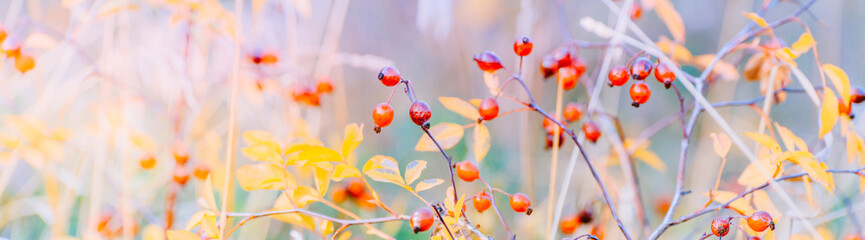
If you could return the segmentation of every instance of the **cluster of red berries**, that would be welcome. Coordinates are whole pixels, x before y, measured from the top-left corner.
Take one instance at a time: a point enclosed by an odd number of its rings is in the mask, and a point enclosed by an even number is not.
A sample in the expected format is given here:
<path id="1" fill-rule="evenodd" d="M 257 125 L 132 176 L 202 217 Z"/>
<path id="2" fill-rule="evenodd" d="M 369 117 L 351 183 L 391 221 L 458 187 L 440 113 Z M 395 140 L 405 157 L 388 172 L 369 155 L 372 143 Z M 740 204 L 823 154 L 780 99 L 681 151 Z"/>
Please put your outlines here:
<path id="1" fill-rule="evenodd" d="M 557 124 L 549 118 L 544 118 L 542 125 L 546 133 L 546 148 L 548 149 L 553 146 L 556 135 L 556 130 L 558 130 L 559 146 L 563 145 L 564 139 L 563 133 L 566 132 Z M 562 116 L 564 119 L 565 123 L 570 123 L 578 121 L 582 115 L 583 107 L 579 104 L 575 102 L 570 102 L 564 107 Z M 591 142 L 594 143 L 600 138 L 601 134 L 599 127 L 593 121 L 586 121 L 582 126 L 584 137 Z"/>
<path id="2" fill-rule="evenodd" d="M 332 200 L 337 203 L 342 203 L 349 200 L 360 206 L 368 209 L 372 209 L 376 207 L 373 196 L 368 192 L 366 190 L 363 181 L 357 178 L 349 178 L 341 184 L 333 187 L 331 194 Z"/>
<path id="3" fill-rule="evenodd" d="M 23 74 L 31 70 L 35 67 L 35 61 L 33 57 L 28 54 L 22 53 L 21 42 L 21 38 L 18 36 L 11 36 L 4 26 L 0 25 L 0 53 L 5 54 L 7 58 L 14 58 L 14 61 L 16 69 Z"/>
<path id="4" fill-rule="evenodd" d="M 459 163 L 455 164 L 456 174 L 462 181 L 471 182 L 480 179 L 479 171 L 476 165 L 469 161 L 464 161 Z M 510 203 L 511 208 L 516 212 L 526 212 L 529 216 L 532 212 L 530 198 L 522 193 L 511 194 Z M 480 192 L 474 196 L 472 200 L 475 208 L 478 212 L 483 212 L 491 206 L 491 196 L 485 192 Z"/>
<path id="5" fill-rule="evenodd" d="M 416 124 L 427 130 L 429 127 L 429 120 L 431 117 L 431 110 L 429 106 L 425 101 L 419 100 L 415 100 L 410 107 L 409 112 L 410 119 Z M 372 115 L 375 125 L 374 129 L 376 133 L 380 132 L 382 128 L 391 124 L 394 116 L 394 110 L 389 104 L 389 101 L 378 104 L 374 109 Z M 378 78 L 384 86 L 391 87 L 395 87 L 399 84 L 404 82 L 408 84 L 408 80 L 402 78 L 398 70 L 391 66 L 386 66 L 379 71 Z"/>
<path id="6" fill-rule="evenodd" d="M 676 76 L 667 64 L 659 62 L 654 66 L 648 58 L 642 57 L 638 57 L 630 63 L 630 68 L 623 66 L 616 66 L 612 68 L 608 74 L 608 83 L 609 87 L 625 85 L 630 77 L 636 81 L 630 88 L 630 95 L 633 107 L 637 107 L 647 102 L 651 95 L 651 91 L 644 81 L 650 74 L 654 67 L 654 75 L 657 80 L 664 84 L 665 88 L 669 89 L 676 78 Z"/>
<path id="7" fill-rule="evenodd" d="M 327 77 L 323 77 L 317 79 L 313 85 L 297 84 L 291 86 L 290 91 L 291 96 L 294 101 L 304 105 L 317 107 L 321 105 L 320 104 L 321 95 L 330 94 L 333 90 L 333 85 L 331 80 Z"/>
<path id="8" fill-rule="evenodd" d="M 865 101 L 865 90 L 860 86 L 855 86 L 852 90 L 850 97 L 849 102 L 845 103 L 841 98 L 838 98 L 838 109 L 840 114 L 846 115 L 850 117 L 851 119 L 854 118 L 854 114 L 852 112 L 852 105 L 860 103 Z"/>
<path id="9" fill-rule="evenodd" d="M 753 230 L 757 232 L 762 232 L 767 229 L 774 230 L 775 224 L 770 214 L 764 211 L 760 210 L 755 212 L 751 215 L 747 217 L 746 221 L 749 227 Z M 725 237 L 729 232 L 730 228 L 730 220 L 734 217 L 718 217 L 712 221 L 711 226 L 711 230 L 714 235 L 720 237 Z M 758 239 L 760 237 L 752 236 L 747 239 Z"/>
<path id="10" fill-rule="evenodd" d="M 556 74 L 558 83 L 561 84 L 564 90 L 570 90 L 576 87 L 578 80 L 586 71 L 586 64 L 578 55 L 578 50 L 575 44 L 568 44 L 557 48 L 551 53 L 545 55 L 542 59 L 540 66 L 541 71 L 545 79 Z"/>
<path id="11" fill-rule="evenodd" d="M 584 224 L 590 224 L 593 220 L 593 213 L 590 208 L 586 208 L 577 213 L 566 216 L 561 220 L 560 225 L 560 229 L 562 233 L 567 234 L 571 234 L 575 232 L 578 227 Z"/>

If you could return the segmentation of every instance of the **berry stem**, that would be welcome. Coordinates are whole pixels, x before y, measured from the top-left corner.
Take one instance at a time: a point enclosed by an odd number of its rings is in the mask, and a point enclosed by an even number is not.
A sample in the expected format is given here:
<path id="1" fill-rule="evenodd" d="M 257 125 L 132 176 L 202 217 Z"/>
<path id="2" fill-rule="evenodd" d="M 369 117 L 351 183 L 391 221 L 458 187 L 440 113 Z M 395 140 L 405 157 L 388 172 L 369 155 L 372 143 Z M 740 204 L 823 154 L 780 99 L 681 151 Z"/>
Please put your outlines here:
<path id="1" fill-rule="evenodd" d="M 336 218 L 299 208 L 287 210 L 270 211 L 255 213 L 239 213 L 235 212 L 226 214 L 227 217 L 246 217 L 225 234 L 225 238 L 229 236 L 237 229 L 246 223 L 254 219 L 264 217 L 285 214 L 295 213 L 329 221 L 346 226 L 365 224 L 369 224 L 399 221 L 405 221 L 409 220 L 410 216 L 404 215 L 383 217 L 379 218 L 349 220 Z M 391 239 L 393 238 L 379 231 L 373 231 L 373 234 L 387 239 Z"/>
<path id="2" fill-rule="evenodd" d="M 422 127 L 421 129 L 426 133 L 438 148 L 447 161 L 447 168 L 449 171 L 451 182 L 453 188 L 454 194 L 454 203 L 457 203 L 459 194 L 457 193 L 457 189 L 455 184 L 455 180 L 453 171 L 453 167 L 452 159 L 445 151 L 429 131 L 428 129 Z"/>
<path id="3" fill-rule="evenodd" d="M 438 205 L 442 203 L 438 203 L 435 205 L 431 205 L 430 208 L 432 208 L 444 228 L 445 228 L 449 235 L 451 239 L 451 240 L 455 240 L 455 239 L 452 232 L 450 230 L 447 223 L 444 220 L 439 209 L 441 209 L 441 206 Z M 455 200 L 455 204 L 457 200 Z"/>
<path id="4" fill-rule="evenodd" d="M 495 195 L 494 188 L 489 185 L 488 182 L 483 179 L 484 178 L 479 177 L 479 180 L 486 186 L 488 191 L 490 191 L 490 195 L 489 197 L 491 201 L 492 205 L 492 206 L 503 225 L 508 234 L 508 235 L 511 239 L 515 239 L 515 236 L 511 231 L 508 225 L 504 219 L 497 206 L 496 200 L 495 199 Z"/>

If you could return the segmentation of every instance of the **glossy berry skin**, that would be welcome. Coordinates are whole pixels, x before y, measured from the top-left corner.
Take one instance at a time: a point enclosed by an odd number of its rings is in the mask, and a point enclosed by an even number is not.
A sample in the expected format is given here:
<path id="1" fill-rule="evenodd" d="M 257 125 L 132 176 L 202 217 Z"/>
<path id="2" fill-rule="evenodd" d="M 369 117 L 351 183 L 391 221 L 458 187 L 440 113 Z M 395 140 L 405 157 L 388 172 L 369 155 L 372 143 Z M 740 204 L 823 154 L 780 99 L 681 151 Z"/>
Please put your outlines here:
<path id="1" fill-rule="evenodd" d="M 395 68 L 391 66 L 386 66 L 379 71 L 378 78 L 382 84 L 388 87 L 391 87 L 396 85 L 400 83 L 401 79 L 401 77 L 399 71 Z"/>
<path id="2" fill-rule="evenodd" d="M 493 72 L 502 68 L 501 60 L 495 53 L 488 51 L 482 53 L 474 55 L 473 59 L 477 64 L 479 68 L 483 71 L 489 72 Z"/>
<path id="3" fill-rule="evenodd" d="M 554 59 L 552 54 L 546 54 L 542 59 L 540 66 L 540 68 L 544 78 L 547 78 L 555 74 L 559 67 L 558 61 Z"/>
<path id="4" fill-rule="evenodd" d="M 557 78 L 558 82 L 563 85 L 562 86 L 564 90 L 570 90 L 577 86 L 578 74 L 577 69 L 573 66 L 566 66 L 559 68 Z"/>
<path id="5" fill-rule="evenodd" d="M 572 64 L 572 58 L 571 53 L 569 47 L 565 46 L 564 46 L 556 48 L 553 52 L 552 56 L 555 61 L 557 61 L 557 65 L 560 67 L 569 66 Z"/>
<path id="6" fill-rule="evenodd" d="M 530 38 L 526 36 L 522 36 L 517 39 L 513 45 L 514 52 L 519 56 L 525 56 L 529 55 L 532 51 L 533 47 L 533 43 L 531 39 Z"/>
<path id="7" fill-rule="evenodd" d="M 193 169 L 193 175 L 197 178 L 201 180 L 206 180 L 210 172 L 210 166 L 206 163 L 202 162 L 198 161 L 200 162 L 197 162 Z"/>
<path id="8" fill-rule="evenodd" d="M 360 198 L 366 195 L 364 184 L 361 180 L 355 179 L 353 179 L 347 183 L 345 189 L 349 196 L 355 198 Z"/>
<path id="9" fill-rule="evenodd" d="M 456 172 L 459 178 L 467 182 L 472 182 L 479 178 L 479 171 L 475 164 L 469 161 L 464 161 L 456 164 Z"/>
<path id="10" fill-rule="evenodd" d="M 623 66 L 616 66 L 612 68 L 608 74 L 608 78 L 609 80 L 608 84 L 610 87 L 615 86 L 621 86 L 625 84 L 628 80 L 629 75 L 627 69 Z"/>
<path id="11" fill-rule="evenodd" d="M 425 231 L 431 228 L 431 227 L 434 222 L 434 214 L 431 209 L 427 208 L 428 207 L 424 207 L 417 210 L 411 215 L 410 222 L 412 229 L 415 234 Z"/>
<path id="12" fill-rule="evenodd" d="M 474 208 L 479 212 L 483 212 L 491 207 L 491 203 L 490 196 L 485 192 L 481 192 L 474 196 L 472 200 Z"/>
<path id="13" fill-rule="evenodd" d="M 515 193 L 511 196 L 510 201 L 510 205 L 513 211 L 518 212 L 527 212 L 527 214 L 531 214 L 530 205 L 530 201 L 528 197 L 524 194 L 522 193 Z"/>
<path id="14" fill-rule="evenodd" d="M 139 159 L 139 163 L 142 168 L 147 169 L 151 169 L 155 166 L 156 162 L 156 160 L 154 156 L 150 154 L 148 154 Z"/>
<path id="15" fill-rule="evenodd" d="M 496 99 L 491 97 L 492 98 L 487 98 L 482 101 L 479 106 L 479 113 L 481 118 L 488 121 L 493 119 L 497 116 L 499 111 L 499 107 L 497 102 Z"/>
<path id="16" fill-rule="evenodd" d="M 631 77 L 637 80 L 643 80 L 648 77 L 652 70 L 652 64 L 648 58 L 642 57 L 638 57 L 632 64 L 630 69 Z"/>
<path id="17" fill-rule="evenodd" d="M 23 74 L 33 69 L 35 65 L 35 61 L 34 58 L 28 55 L 24 55 L 22 54 L 15 58 L 15 66 L 17 70 Z"/>
<path id="18" fill-rule="evenodd" d="M 429 106 L 425 101 L 419 100 L 414 103 L 410 106 L 409 113 L 410 117 L 414 123 L 420 126 L 424 126 L 428 121 L 431 117 L 431 111 Z"/>
<path id="19" fill-rule="evenodd" d="M 729 231 L 729 217 L 719 217 L 715 219 L 714 219 L 711 224 L 711 229 L 712 233 L 716 236 L 721 237 L 726 236 Z"/>
<path id="20" fill-rule="evenodd" d="M 566 216 L 561 220 L 560 225 L 560 229 L 563 234 L 571 234 L 575 232 L 579 225 L 578 218 L 576 215 L 568 215 L 570 216 Z"/>
<path id="21" fill-rule="evenodd" d="M 754 213 L 747 218 L 747 223 L 751 229 L 757 232 L 762 232 L 769 228 L 774 229 L 774 223 L 770 214 L 761 210 Z"/>
<path id="22" fill-rule="evenodd" d="M 647 102 L 651 95 L 651 91 L 647 85 L 644 82 L 640 81 L 633 84 L 630 89 L 630 95 L 632 100 L 633 100 L 632 104 L 634 107 L 638 107 L 642 104 Z"/>
<path id="23" fill-rule="evenodd" d="M 654 73 L 655 79 L 664 84 L 665 88 L 669 89 L 671 87 L 672 83 L 676 78 L 675 74 L 672 71 L 665 63 L 658 63 L 656 67 L 655 68 Z"/>
<path id="24" fill-rule="evenodd" d="M 177 183 L 181 185 L 183 185 L 188 181 L 189 177 L 189 173 L 182 167 L 178 166 L 179 167 L 176 167 L 173 173 L 173 180 Z"/>
<path id="25" fill-rule="evenodd" d="M 862 102 L 865 101 L 865 89 L 864 89 L 860 86 L 855 86 L 852 90 L 850 99 L 852 103 L 856 103 L 857 104 Z"/>
<path id="26" fill-rule="evenodd" d="M 580 118 L 582 113 L 581 112 L 579 104 L 575 103 L 576 102 L 571 102 L 566 105 L 563 110 L 563 116 L 565 120 L 571 122 L 576 121 Z"/>
<path id="27" fill-rule="evenodd" d="M 374 109 L 372 115 L 376 127 L 381 128 L 389 126 L 392 122 L 394 117 L 394 111 L 392 107 L 386 103 L 379 103 Z"/>
<path id="28" fill-rule="evenodd" d="M 583 124 L 582 129 L 586 139 L 593 143 L 597 142 L 597 141 L 601 135 L 601 133 L 598 127 L 595 123 L 591 122 L 587 122 Z"/>
<path id="29" fill-rule="evenodd" d="M 640 18 L 642 14 L 642 7 L 636 0 L 630 9 L 629 14 L 629 15 L 632 20 L 634 20 Z"/>
<path id="30" fill-rule="evenodd" d="M 333 90 L 333 86 L 332 82 L 330 78 L 324 77 L 326 78 L 321 78 L 316 81 L 316 92 L 320 94 L 328 94 L 332 92 Z"/>

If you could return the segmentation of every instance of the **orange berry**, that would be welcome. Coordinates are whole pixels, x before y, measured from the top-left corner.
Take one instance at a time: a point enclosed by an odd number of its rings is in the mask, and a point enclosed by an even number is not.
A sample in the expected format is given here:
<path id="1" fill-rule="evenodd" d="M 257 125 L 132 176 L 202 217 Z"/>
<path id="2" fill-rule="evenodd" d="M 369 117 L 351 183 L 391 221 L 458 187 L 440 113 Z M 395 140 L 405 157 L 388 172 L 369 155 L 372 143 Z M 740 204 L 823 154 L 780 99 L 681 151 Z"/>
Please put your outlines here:
<path id="1" fill-rule="evenodd" d="M 636 1 L 635 0 L 631 8 L 630 9 L 629 14 L 630 18 L 635 20 L 636 19 L 640 18 L 642 13 L 642 8 L 640 4 Z"/>
<path id="2" fill-rule="evenodd" d="M 578 74 L 577 69 L 573 66 L 566 66 L 558 69 L 557 76 L 558 83 L 563 85 L 562 86 L 564 90 L 570 90 L 577 86 L 576 85 L 578 80 Z"/>
<path id="3" fill-rule="evenodd" d="M 594 143 L 598 140 L 601 135 L 600 129 L 598 127 L 595 123 L 591 122 L 587 122 L 583 124 L 582 129 L 586 139 L 593 143 Z"/>
<path id="4" fill-rule="evenodd" d="M 514 52 L 519 56 L 526 56 L 530 54 L 533 48 L 533 44 L 532 40 L 528 37 L 527 36 L 523 36 L 519 38 L 518 38 L 513 45 Z"/>
<path id="5" fill-rule="evenodd" d="M 648 77 L 651 72 L 652 68 L 652 63 L 647 58 L 643 57 L 639 57 L 632 63 L 630 71 L 631 77 L 637 80 L 643 80 Z"/>
<path id="6" fill-rule="evenodd" d="M 840 114 L 849 116 L 851 112 L 851 108 L 850 104 L 845 103 L 842 98 L 838 98 L 838 110 Z"/>
<path id="7" fill-rule="evenodd" d="M 560 229 L 563 234 L 571 234 L 575 232 L 579 225 L 578 219 L 577 215 L 568 215 L 563 218 L 560 223 Z"/>
<path id="8" fill-rule="evenodd" d="M 479 212 L 483 212 L 491 207 L 491 203 L 490 196 L 485 192 L 480 192 L 474 196 L 472 200 L 474 208 Z"/>
<path id="9" fill-rule="evenodd" d="M 347 191 L 345 187 L 338 185 L 332 189 L 331 196 L 333 202 L 337 203 L 341 203 L 345 201 L 347 197 Z"/>
<path id="10" fill-rule="evenodd" d="M 751 236 L 746 239 L 748 240 L 761 240 L 761 238 L 757 236 Z"/>
<path id="11" fill-rule="evenodd" d="M 263 64 L 274 64 L 278 62 L 278 58 L 277 53 L 270 51 L 268 51 L 261 55 L 261 60 L 259 61 Z"/>
<path id="12" fill-rule="evenodd" d="M 364 193 L 364 194 L 356 198 L 354 198 L 356 204 L 363 208 L 370 210 L 377 209 L 378 205 L 374 197 L 370 194 Z"/>
<path id="13" fill-rule="evenodd" d="M 608 78 L 609 80 L 608 84 L 610 87 L 615 86 L 621 86 L 625 84 L 628 80 L 628 73 L 625 67 L 623 66 L 616 66 L 612 68 L 608 74 Z"/>
<path id="14" fill-rule="evenodd" d="M 721 237 L 726 236 L 729 231 L 729 217 L 719 217 L 715 219 L 714 219 L 711 224 L 711 229 L 712 233 L 716 236 Z"/>
<path id="15" fill-rule="evenodd" d="M 354 178 L 347 182 L 346 193 L 347 191 L 348 195 L 355 198 L 359 198 L 365 195 L 365 188 L 364 183 L 360 180 Z"/>
<path id="16" fill-rule="evenodd" d="M 291 94 L 294 101 L 304 105 L 313 106 L 320 106 L 320 96 L 316 90 L 316 89 L 311 86 L 297 85 L 292 85 L 291 88 Z"/>
<path id="17" fill-rule="evenodd" d="M 485 99 L 480 103 L 479 108 L 479 113 L 482 119 L 485 120 L 490 120 L 494 119 L 497 115 L 499 111 L 499 107 L 497 102 L 495 98 L 491 97 L 486 99 Z"/>
<path id="18" fill-rule="evenodd" d="M 25 55 L 19 55 L 19 56 L 15 58 L 15 66 L 17 70 L 19 70 L 22 74 L 27 72 L 34 68 L 35 64 L 35 60 L 31 56 Z"/>
<path id="19" fill-rule="evenodd" d="M 531 214 L 530 201 L 528 197 L 525 194 L 521 193 L 515 193 L 511 196 L 510 201 L 510 205 L 513 211 L 518 212 L 525 212 L 529 215 Z"/>
<path id="20" fill-rule="evenodd" d="M 146 154 L 139 159 L 139 163 L 142 168 L 147 169 L 151 169 L 155 166 L 156 162 L 156 161 L 155 157 L 151 154 Z"/>
<path id="21" fill-rule="evenodd" d="M 747 223 L 751 229 L 757 232 L 762 232 L 769 228 L 774 230 L 774 223 L 770 214 L 767 212 L 761 210 L 757 211 L 747 218 Z"/>
<path id="22" fill-rule="evenodd" d="M 555 74 L 559 67 L 558 62 L 553 57 L 553 55 L 549 54 L 548 54 L 543 57 L 540 65 L 541 71 L 543 75 L 544 78 L 547 78 Z"/>
<path id="23" fill-rule="evenodd" d="M 172 153 L 174 157 L 177 164 L 181 166 L 186 164 L 189 158 L 187 146 L 184 143 L 180 142 L 175 142 L 172 146 Z"/>
<path id="24" fill-rule="evenodd" d="M 390 105 L 386 103 L 379 103 L 374 109 L 372 116 L 377 129 L 376 132 L 380 132 L 380 128 L 385 127 L 391 124 L 393 120 L 394 115 L 394 111 Z"/>
<path id="25" fill-rule="evenodd" d="M 254 63 L 255 64 L 260 64 L 262 61 L 263 56 L 262 55 L 262 51 L 259 49 L 257 49 L 250 53 L 249 57 L 250 61 Z"/>
<path id="26" fill-rule="evenodd" d="M 647 85 L 642 81 L 638 81 L 631 86 L 630 91 L 630 96 L 633 101 L 631 106 L 637 107 L 647 102 L 651 95 L 651 91 Z"/>
<path id="27" fill-rule="evenodd" d="M 467 182 L 472 182 L 479 178 L 479 171 L 475 164 L 469 161 L 464 161 L 456 164 L 456 172 L 459 178 Z"/>
<path id="28" fill-rule="evenodd" d="M 553 51 L 552 56 L 555 61 L 557 61 L 557 65 L 560 67 L 569 66 L 572 64 L 572 57 L 570 48 L 567 46 L 562 46 L 557 48 Z"/>
<path id="29" fill-rule="evenodd" d="M 200 161 L 198 161 L 194 167 L 193 170 L 193 175 L 197 178 L 201 180 L 206 180 L 210 172 L 210 167 L 207 163 Z"/>
<path id="30" fill-rule="evenodd" d="M 849 234 L 851 235 L 847 235 L 844 239 L 845 240 L 859 240 L 863 239 L 859 236 L 855 234 Z"/>
<path id="31" fill-rule="evenodd" d="M 382 84 L 388 87 L 391 87 L 396 85 L 401 81 L 402 81 L 399 71 L 394 67 L 390 66 L 386 66 L 379 71 L 378 78 Z"/>
<path id="32" fill-rule="evenodd" d="M 855 86 L 852 90 L 851 95 L 851 99 L 850 97 L 851 102 L 856 103 L 858 103 L 857 104 L 862 102 L 865 101 L 865 89 L 864 89 L 860 86 Z"/>
<path id="33" fill-rule="evenodd" d="M 414 123 L 420 126 L 424 126 L 428 122 L 431 117 L 431 111 L 429 106 L 425 101 L 419 100 L 411 105 L 409 112 L 410 117 Z"/>
<path id="34" fill-rule="evenodd" d="M 0 51 L 7 55 L 7 58 L 12 58 L 19 57 L 21 54 L 21 46 L 22 42 L 21 42 L 20 38 L 12 36 L 7 36 L 3 42 L 2 43 L 2 48 L 0 48 Z"/>
<path id="35" fill-rule="evenodd" d="M 576 121 L 581 117 L 581 112 L 579 104 L 575 103 L 576 102 L 571 102 L 566 105 L 563 110 L 563 115 L 564 119 L 571 122 Z"/>
<path id="36" fill-rule="evenodd" d="M 546 135 L 546 143 L 545 148 L 548 149 L 552 148 L 554 144 L 555 138 L 555 133 L 549 132 Z M 561 147 L 565 141 L 564 136 L 562 132 L 559 132 L 558 137 L 559 137 L 558 142 L 558 146 Z"/>
<path id="37" fill-rule="evenodd" d="M 673 72 L 667 65 L 667 64 L 662 63 L 658 63 L 656 67 L 655 68 L 654 75 L 657 81 L 658 81 L 664 84 L 665 88 L 669 89 L 671 87 L 672 83 L 676 78 L 675 74 Z"/>
<path id="38" fill-rule="evenodd" d="M 182 167 L 177 166 L 179 167 L 176 167 L 173 173 L 173 180 L 177 183 L 181 185 L 183 185 L 188 181 L 189 177 L 189 173 Z"/>
<path id="39" fill-rule="evenodd" d="M 417 210 L 411 215 L 410 222 L 412 229 L 415 234 L 428 230 L 432 225 L 434 221 L 434 213 L 428 207 L 424 207 Z"/>
<path id="40" fill-rule="evenodd" d="M 549 135 L 555 133 L 557 127 L 560 134 L 564 132 L 564 129 L 562 128 L 552 120 L 549 118 L 544 118 L 542 124 L 543 127 Z"/>
<path id="41" fill-rule="evenodd" d="M 316 87 L 316 92 L 320 94 L 328 94 L 332 92 L 333 91 L 333 87 L 331 79 L 328 77 L 322 77 L 317 80 Z"/>
<path id="42" fill-rule="evenodd" d="M 489 72 L 493 72 L 502 68 L 501 60 L 495 53 L 488 51 L 482 53 L 474 55 L 473 59 L 477 64 L 479 68 L 483 71 Z"/>

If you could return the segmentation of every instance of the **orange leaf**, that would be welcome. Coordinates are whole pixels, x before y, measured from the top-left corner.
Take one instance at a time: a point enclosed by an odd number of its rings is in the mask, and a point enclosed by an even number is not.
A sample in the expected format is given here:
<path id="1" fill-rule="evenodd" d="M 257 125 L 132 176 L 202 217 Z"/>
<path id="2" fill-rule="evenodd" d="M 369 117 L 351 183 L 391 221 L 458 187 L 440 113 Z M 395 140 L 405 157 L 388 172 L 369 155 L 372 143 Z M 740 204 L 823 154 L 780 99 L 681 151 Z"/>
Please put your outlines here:
<path id="1" fill-rule="evenodd" d="M 440 123 L 433 126 L 429 130 L 430 132 L 443 149 L 448 149 L 456 145 L 462 139 L 464 132 L 462 125 L 451 123 Z M 424 133 L 416 145 L 415 150 L 420 151 L 439 151 L 434 142 Z"/>
<path id="2" fill-rule="evenodd" d="M 836 90 L 841 94 L 841 98 L 845 104 L 849 104 L 850 96 L 850 84 L 848 75 L 840 68 L 832 64 L 824 64 L 823 68 L 829 78 L 832 82 Z"/>
<path id="3" fill-rule="evenodd" d="M 838 100 L 833 91 L 827 88 L 824 88 L 824 98 L 822 103 L 820 119 L 819 125 L 820 127 L 819 138 L 822 139 L 824 135 L 830 132 L 833 128 L 839 117 Z"/>
<path id="4" fill-rule="evenodd" d="M 449 110 L 459 114 L 462 116 L 467 118 L 472 121 L 477 121 L 480 116 L 477 108 L 470 103 L 463 100 L 459 98 L 453 97 L 439 97 L 439 101 Z"/>
<path id="5" fill-rule="evenodd" d="M 473 148 L 474 155 L 477 162 L 481 162 L 487 154 L 490 148 L 491 140 L 489 131 L 486 126 L 482 124 L 478 124 L 474 130 L 474 136 L 475 136 Z"/>
<path id="6" fill-rule="evenodd" d="M 760 26 L 764 28 L 768 26 L 767 22 L 760 16 L 758 14 L 750 12 L 744 12 L 744 15 Z"/>
<path id="7" fill-rule="evenodd" d="M 685 40 L 685 28 L 684 23 L 681 16 L 674 8 L 672 3 L 668 0 L 657 0 L 655 8 L 658 15 L 665 24 L 676 42 L 683 43 Z"/>
<path id="8" fill-rule="evenodd" d="M 812 47 L 816 45 L 816 43 L 814 40 L 813 36 L 809 33 L 808 34 L 807 32 L 802 34 L 796 42 L 791 45 L 792 50 L 800 54 L 806 52 Z"/>

